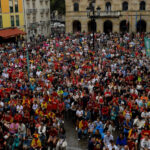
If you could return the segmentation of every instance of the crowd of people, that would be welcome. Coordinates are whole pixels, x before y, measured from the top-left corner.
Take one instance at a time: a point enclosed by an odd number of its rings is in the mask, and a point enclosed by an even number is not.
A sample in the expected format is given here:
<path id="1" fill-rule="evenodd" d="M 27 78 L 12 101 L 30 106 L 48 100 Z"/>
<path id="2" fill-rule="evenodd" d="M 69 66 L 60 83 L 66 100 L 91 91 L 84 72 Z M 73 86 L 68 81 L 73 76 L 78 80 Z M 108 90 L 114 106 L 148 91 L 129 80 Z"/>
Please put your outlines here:
<path id="1" fill-rule="evenodd" d="M 146 56 L 144 41 L 144 37 L 150 35 L 146 34 L 111 34 L 97 33 L 95 36 L 95 48 L 92 47 L 92 34 L 78 33 L 73 35 L 71 34 L 48 38 L 42 41 L 36 41 L 29 43 L 22 42 L 19 46 L 13 43 L 1 44 L 0 47 L 0 134 L 0 149 L 6 149 L 13 150 L 17 149 L 32 150 L 37 149 L 64 150 L 67 146 L 66 134 L 64 122 L 65 118 L 72 120 L 72 125 L 77 132 L 77 140 L 88 139 L 87 149 L 90 150 L 149 150 L 150 148 L 150 58 Z M 29 54 L 29 65 L 27 62 Z"/>

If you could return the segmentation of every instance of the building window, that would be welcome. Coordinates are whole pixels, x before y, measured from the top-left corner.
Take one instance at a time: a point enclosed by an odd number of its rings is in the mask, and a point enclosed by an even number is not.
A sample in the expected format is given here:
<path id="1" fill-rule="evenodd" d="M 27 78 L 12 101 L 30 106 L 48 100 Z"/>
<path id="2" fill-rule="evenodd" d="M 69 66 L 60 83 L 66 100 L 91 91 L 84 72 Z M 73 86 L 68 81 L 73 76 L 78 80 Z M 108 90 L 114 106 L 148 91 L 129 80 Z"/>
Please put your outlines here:
<path id="1" fill-rule="evenodd" d="M 10 13 L 13 13 L 13 0 L 9 0 L 9 3 Z"/>
<path id="2" fill-rule="evenodd" d="M 18 12 L 18 0 L 15 0 L 15 12 Z"/>
<path id="3" fill-rule="evenodd" d="M 14 16 L 11 16 L 11 27 L 14 27 L 15 26 L 14 21 Z"/>
<path id="4" fill-rule="evenodd" d="M 74 3 L 74 11 L 77 12 L 79 11 L 79 4 L 78 3 Z"/>
<path id="5" fill-rule="evenodd" d="M 20 26 L 19 17 L 19 15 L 16 15 L 16 26 Z"/>
<path id="6" fill-rule="evenodd" d="M 0 16 L 0 28 L 4 27 L 3 26 L 2 20 L 2 16 Z"/>
<path id="7" fill-rule="evenodd" d="M 111 4 L 112 3 L 108 2 L 106 4 L 106 11 L 111 11 Z"/>
<path id="8" fill-rule="evenodd" d="M 34 10 L 36 7 L 35 2 L 32 3 L 33 5 Z"/>
<path id="9" fill-rule="evenodd" d="M 36 16 L 33 16 L 33 21 L 35 24 L 36 20 Z"/>
<path id="10" fill-rule="evenodd" d="M 122 6 L 122 10 L 125 11 L 129 10 L 128 9 L 128 2 L 123 2 Z"/>
<path id="11" fill-rule="evenodd" d="M 146 4 L 143 0 L 141 3 L 140 1 L 140 10 L 145 10 L 146 6 Z"/>

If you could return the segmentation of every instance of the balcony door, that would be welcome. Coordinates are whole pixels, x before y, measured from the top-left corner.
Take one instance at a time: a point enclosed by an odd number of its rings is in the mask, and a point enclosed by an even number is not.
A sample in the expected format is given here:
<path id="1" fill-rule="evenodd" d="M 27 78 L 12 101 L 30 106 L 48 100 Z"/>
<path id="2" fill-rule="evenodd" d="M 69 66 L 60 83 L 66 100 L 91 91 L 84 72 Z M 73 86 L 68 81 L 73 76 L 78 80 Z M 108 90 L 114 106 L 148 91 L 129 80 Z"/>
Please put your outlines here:
<path id="1" fill-rule="evenodd" d="M 125 32 L 129 32 L 129 22 L 128 22 L 125 20 L 124 20 L 120 22 L 120 32 L 125 33 Z"/>
<path id="2" fill-rule="evenodd" d="M 137 23 L 137 32 L 146 32 L 146 22 L 143 20 L 139 20 Z"/>
<path id="3" fill-rule="evenodd" d="M 93 29 L 95 33 L 97 29 L 97 26 L 95 21 L 94 21 L 89 21 L 88 24 L 88 32 L 93 32 Z"/>
<path id="4" fill-rule="evenodd" d="M 112 32 L 113 25 L 111 21 L 108 20 L 104 22 L 104 32 L 107 34 L 111 32 Z"/>
<path id="5" fill-rule="evenodd" d="M 81 25 L 80 21 L 74 21 L 73 24 L 73 33 L 80 32 L 81 32 Z"/>

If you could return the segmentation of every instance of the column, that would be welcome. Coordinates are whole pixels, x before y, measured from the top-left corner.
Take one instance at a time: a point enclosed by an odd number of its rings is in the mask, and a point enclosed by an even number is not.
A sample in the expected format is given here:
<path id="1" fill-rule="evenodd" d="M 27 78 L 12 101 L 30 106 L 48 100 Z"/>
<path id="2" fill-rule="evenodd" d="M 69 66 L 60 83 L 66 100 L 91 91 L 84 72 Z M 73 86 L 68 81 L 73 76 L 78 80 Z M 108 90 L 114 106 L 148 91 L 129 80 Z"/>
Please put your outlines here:
<path id="1" fill-rule="evenodd" d="M 120 20 L 118 19 L 112 19 L 113 27 L 112 32 L 118 32 L 119 34 L 120 30 Z"/>
<path id="2" fill-rule="evenodd" d="M 81 24 L 81 32 L 88 32 L 88 24 L 87 26 L 88 22 L 87 18 L 83 18 L 83 20 L 80 20 Z"/>

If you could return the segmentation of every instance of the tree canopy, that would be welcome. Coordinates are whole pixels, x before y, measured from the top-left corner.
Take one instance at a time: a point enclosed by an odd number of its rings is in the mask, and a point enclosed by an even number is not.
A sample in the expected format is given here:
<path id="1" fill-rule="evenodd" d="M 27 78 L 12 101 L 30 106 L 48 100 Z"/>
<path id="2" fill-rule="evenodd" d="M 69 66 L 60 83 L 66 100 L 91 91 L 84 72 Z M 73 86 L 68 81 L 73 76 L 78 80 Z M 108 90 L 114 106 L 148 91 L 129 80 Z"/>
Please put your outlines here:
<path id="1" fill-rule="evenodd" d="M 52 11 L 57 10 L 59 14 L 65 14 L 65 0 L 50 0 L 51 2 L 51 12 L 54 12 Z"/>

